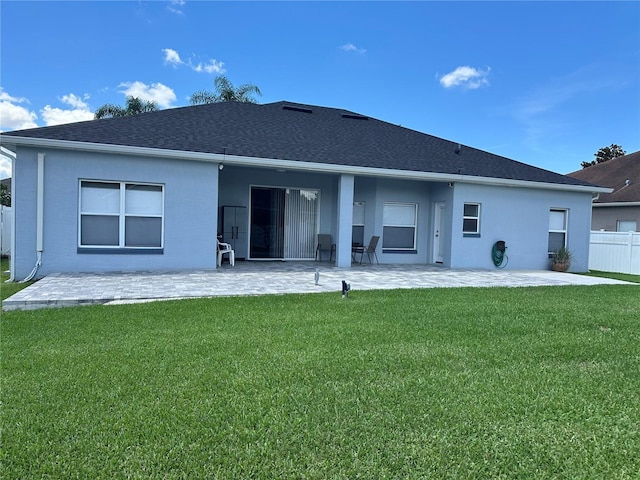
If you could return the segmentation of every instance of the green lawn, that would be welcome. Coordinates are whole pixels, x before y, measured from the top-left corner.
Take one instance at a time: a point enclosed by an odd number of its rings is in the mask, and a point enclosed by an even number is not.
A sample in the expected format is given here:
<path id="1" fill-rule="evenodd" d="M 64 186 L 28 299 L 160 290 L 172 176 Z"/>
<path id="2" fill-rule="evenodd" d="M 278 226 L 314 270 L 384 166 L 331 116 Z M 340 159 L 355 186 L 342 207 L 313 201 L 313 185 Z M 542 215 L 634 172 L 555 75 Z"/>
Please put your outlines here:
<path id="1" fill-rule="evenodd" d="M 18 283 L 14 282 L 10 283 L 5 283 L 9 276 L 9 259 L 3 256 L 0 260 L 0 300 L 7 298 L 31 284 L 34 282 Z"/>
<path id="2" fill-rule="evenodd" d="M 637 286 L 598 286 L 594 287 L 481 288 L 354 292 L 343 301 L 339 293 L 189 300 L 122 306 L 103 306 L 2 314 L 1 325 L 2 448 L 0 478 L 151 478 L 174 479 L 211 478 L 364 478 L 548 478 L 593 479 L 638 478 L 640 465 L 640 291 Z"/>
<path id="3" fill-rule="evenodd" d="M 623 273 L 607 272 L 601 271 L 591 270 L 587 275 L 598 277 L 610 278 L 629 282 L 636 283 L 640 283 L 640 275 L 627 274 Z"/>

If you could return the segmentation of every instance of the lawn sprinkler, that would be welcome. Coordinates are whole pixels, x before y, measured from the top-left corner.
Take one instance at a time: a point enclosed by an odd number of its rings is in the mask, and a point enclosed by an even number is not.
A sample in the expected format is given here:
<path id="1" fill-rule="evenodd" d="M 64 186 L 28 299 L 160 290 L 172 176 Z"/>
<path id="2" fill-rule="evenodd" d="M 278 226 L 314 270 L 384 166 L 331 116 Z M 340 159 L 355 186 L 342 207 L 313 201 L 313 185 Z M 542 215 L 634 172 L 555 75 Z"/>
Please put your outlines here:
<path id="1" fill-rule="evenodd" d="M 342 280 L 342 298 L 344 298 L 348 296 L 348 293 L 351 289 L 351 285 L 347 283 L 345 282 L 347 281 Z"/>

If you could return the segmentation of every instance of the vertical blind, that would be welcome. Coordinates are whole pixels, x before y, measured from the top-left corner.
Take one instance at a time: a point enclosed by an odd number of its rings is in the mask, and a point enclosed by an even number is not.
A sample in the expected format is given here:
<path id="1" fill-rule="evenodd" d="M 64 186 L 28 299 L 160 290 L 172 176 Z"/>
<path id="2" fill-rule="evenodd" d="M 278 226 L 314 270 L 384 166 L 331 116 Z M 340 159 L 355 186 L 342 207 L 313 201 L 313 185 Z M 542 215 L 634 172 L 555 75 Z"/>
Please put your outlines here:
<path id="1" fill-rule="evenodd" d="M 285 204 L 285 258 L 292 259 L 299 259 L 314 258 L 315 252 L 315 245 L 317 230 L 317 212 L 318 208 L 319 192 L 315 190 L 291 189 L 287 189 Z"/>

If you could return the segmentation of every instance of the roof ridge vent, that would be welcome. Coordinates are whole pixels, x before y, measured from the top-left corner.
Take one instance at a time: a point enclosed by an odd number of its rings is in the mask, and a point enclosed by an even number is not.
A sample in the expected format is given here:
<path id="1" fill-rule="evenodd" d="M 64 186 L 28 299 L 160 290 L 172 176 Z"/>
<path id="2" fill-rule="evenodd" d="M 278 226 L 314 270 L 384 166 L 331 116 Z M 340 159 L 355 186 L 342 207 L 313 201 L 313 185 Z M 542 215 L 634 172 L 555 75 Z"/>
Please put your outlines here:
<path id="1" fill-rule="evenodd" d="M 341 118 L 345 118 L 359 120 L 367 120 L 370 118 L 369 117 L 357 114 L 343 113 Z"/>
<path id="2" fill-rule="evenodd" d="M 310 114 L 314 112 L 311 109 L 307 108 L 290 105 L 283 105 L 282 108 L 284 110 L 300 112 L 304 113 L 308 113 Z"/>

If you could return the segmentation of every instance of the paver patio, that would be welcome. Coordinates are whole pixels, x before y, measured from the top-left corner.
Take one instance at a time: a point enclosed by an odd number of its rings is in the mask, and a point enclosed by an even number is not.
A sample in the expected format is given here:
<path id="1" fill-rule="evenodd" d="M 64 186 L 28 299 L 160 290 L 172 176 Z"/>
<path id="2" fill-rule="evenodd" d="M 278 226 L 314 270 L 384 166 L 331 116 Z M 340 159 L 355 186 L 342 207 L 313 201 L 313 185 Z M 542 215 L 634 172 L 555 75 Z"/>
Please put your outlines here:
<path id="1" fill-rule="evenodd" d="M 411 288 L 462 287 L 509 287 L 614 284 L 627 283 L 611 279 L 548 271 L 451 269 L 430 265 L 354 265 L 350 268 L 338 268 L 326 262 L 248 262 L 237 262 L 235 267 L 225 265 L 217 270 L 205 271 L 133 272 L 97 274 L 93 273 L 60 273 L 47 276 L 4 301 L 2 307 L 3 311 L 96 304 L 128 303 L 166 299 L 273 294 L 335 292 L 340 295 L 342 279 L 351 284 L 352 296 L 360 290 Z M 319 282 L 315 281 L 316 269 L 319 274 Z"/>

